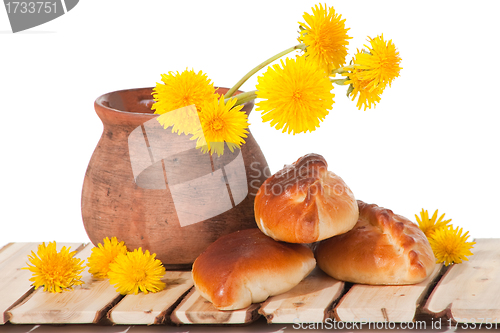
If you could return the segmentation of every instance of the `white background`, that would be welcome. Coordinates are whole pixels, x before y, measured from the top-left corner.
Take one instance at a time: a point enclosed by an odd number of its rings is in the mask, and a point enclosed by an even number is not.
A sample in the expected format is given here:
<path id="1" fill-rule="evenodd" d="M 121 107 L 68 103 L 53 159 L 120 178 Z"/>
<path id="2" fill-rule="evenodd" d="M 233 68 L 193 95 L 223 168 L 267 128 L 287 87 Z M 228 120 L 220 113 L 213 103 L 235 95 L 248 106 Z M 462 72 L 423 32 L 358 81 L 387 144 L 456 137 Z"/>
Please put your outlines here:
<path id="1" fill-rule="evenodd" d="M 86 167 L 101 134 L 102 124 L 93 109 L 93 101 L 102 94 L 120 89 L 154 86 L 162 73 L 190 68 L 204 71 L 218 86 L 230 86 L 254 66 L 270 56 L 296 44 L 298 25 L 304 11 L 309 11 L 316 1 L 129 1 L 117 0 L 95 1 L 83 0 L 63 17 L 23 32 L 12 34 L 5 9 L 0 8 L 0 105 L 2 124 L 0 132 L 0 244 L 24 241 L 88 241 L 81 218 L 80 205 L 81 190 Z M 331 169 L 345 180 L 357 198 L 386 207 L 415 221 L 414 214 L 425 208 L 432 212 L 437 208 L 474 237 L 500 237 L 500 219 L 496 213 L 500 198 L 499 126 L 500 120 L 498 93 L 500 72 L 498 1 L 382 1 L 328 1 L 346 21 L 350 36 L 349 57 L 371 37 L 381 34 L 395 43 L 403 60 L 401 74 L 382 96 L 382 102 L 374 109 L 360 112 L 345 95 L 346 87 L 336 86 L 334 107 L 319 129 L 312 134 L 286 135 L 261 122 L 259 113 L 254 111 L 250 118 L 252 132 L 261 146 L 273 173 L 307 153 L 315 152 L 324 155 Z M 255 76 L 243 86 L 243 90 L 252 90 L 257 82 Z"/>

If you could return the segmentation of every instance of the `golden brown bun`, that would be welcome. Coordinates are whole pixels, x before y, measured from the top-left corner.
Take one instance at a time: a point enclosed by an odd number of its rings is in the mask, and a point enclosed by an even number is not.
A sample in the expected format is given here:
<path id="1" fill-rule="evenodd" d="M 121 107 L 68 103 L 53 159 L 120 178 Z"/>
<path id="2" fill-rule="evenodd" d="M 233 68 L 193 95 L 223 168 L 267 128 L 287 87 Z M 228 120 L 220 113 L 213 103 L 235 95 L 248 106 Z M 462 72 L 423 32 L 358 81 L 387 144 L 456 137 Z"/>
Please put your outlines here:
<path id="1" fill-rule="evenodd" d="M 430 275 L 434 268 L 436 260 L 427 238 L 418 226 L 404 217 L 394 214 L 391 210 L 383 208 L 373 204 L 367 204 L 358 200 L 359 208 L 359 219 L 355 227 L 347 233 L 320 242 L 316 247 L 315 254 L 318 265 L 323 271 L 336 279 L 356 283 L 382 285 L 391 285 L 412 284 L 420 282 Z"/>
<path id="2" fill-rule="evenodd" d="M 358 218 L 358 206 L 352 192 L 340 177 L 327 170 L 327 163 L 321 155 L 315 154 L 309 154 L 299 158 L 293 165 L 288 165 L 265 181 L 260 188 L 255 199 L 255 216 L 257 224 L 261 231 L 276 240 L 294 243 L 310 243 L 322 240 L 349 231 L 355 224 Z"/>
<path id="3" fill-rule="evenodd" d="M 312 250 L 303 244 L 289 244 L 275 241 L 262 233 L 259 229 L 255 228 L 235 232 L 221 237 L 207 248 L 194 262 L 192 272 L 195 287 L 204 298 L 212 302 L 214 306 L 220 310 L 232 310 L 244 308 L 253 303 L 262 302 L 270 296 L 277 295 L 291 289 L 312 271 L 316 264 Z"/>

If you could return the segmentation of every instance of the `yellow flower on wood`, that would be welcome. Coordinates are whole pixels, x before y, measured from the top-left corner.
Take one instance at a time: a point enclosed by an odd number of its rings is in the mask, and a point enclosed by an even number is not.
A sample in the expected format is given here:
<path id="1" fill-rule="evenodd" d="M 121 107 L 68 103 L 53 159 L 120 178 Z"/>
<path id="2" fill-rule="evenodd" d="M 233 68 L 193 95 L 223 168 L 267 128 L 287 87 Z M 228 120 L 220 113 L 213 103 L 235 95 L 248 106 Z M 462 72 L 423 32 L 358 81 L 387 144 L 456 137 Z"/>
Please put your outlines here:
<path id="1" fill-rule="evenodd" d="M 157 292 L 163 290 L 166 284 L 160 280 L 165 274 L 165 269 L 160 260 L 155 259 L 156 254 L 151 254 L 147 249 L 143 254 L 142 247 L 131 252 L 123 253 L 118 254 L 114 262 L 110 263 L 108 275 L 111 284 L 115 286 L 116 290 L 122 294 L 137 294 L 141 291 L 146 294 L 149 292 Z"/>
<path id="2" fill-rule="evenodd" d="M 239 148 L 245 143 L 244 138 L 246 138 L 248 133 L 247 129 L 249 125 L 247 115 L 242 109 L 244 105 L 239 105 L 235 106 L 236 99 L 232 98 L 225 102 L 224 97 L 220 97 L 214 96 L 211 101 L 203 104 L 202 110 L 199 115 L 200 117 L 201 129 L 196 132 L 192 138 L 193 140 L 197 140 L 197 148 L 201 148 L 203 152 L 217 153 L 219 156 L 223 154 L 225 143 L 232 153 L 235 148 Z"/>
<path id="3" fill-rule="evenodd" d="M 73 257 L 77 251 L 69 252 L 69 248 L 63 247 L 59 253 L 56 248 L 56 242 L 49 242 L 48 245 L 43 244 L 39 245 L 36 255 L 32 250 L 29 260 L 28 267 L 24 268 L 30 270 L 33 274 L 31 280 L 35 289 L 44 286 L 44 291 L 53 292 L 61 292 L 64 290 L 71 289 L 75 285 L 79 285 L 83 284 L 80 273 L 84 270 L 84 260 Z"/>
<path id="4" fill-rule="evenodd" d="M 193 70 L 186 70 L 180 73 L 169 72 L 168 74 L 162 74 L 162 83 L 157 83 L 152 94 L 155 101 L 152 106 L 152 110 L 157 114 L 163 114 L 167 112 L 191 105 L 195 105 L 198 111 L 200 111 L 201 106 L 205 101 L 210 100 L 215 92 L 215 89 L 209 78 L 201 70 L 197 73 Z"/>
<path id="5" fill-rule="evenodd" d="M 453 220 L 449 219 L 444 221 L 445 214 L 442 214 L 438 219 L 438 211 L 437 209 L 429 220 L 429 215 L 427 210 L 422 209 L 420 213 L 420 218 L 415 214 L 416 219 L 420 229 L 422 230 L 427 237 L 431 237 L 435 232 L 437 230 L 448 226 L 448 224 Z"/>
<path id="6" fill-rule="evenodd" d="M 281 60 L 281 64 L 270 66 L 264 74 L 258 77 L 257 92 L 257 97 L 263 99 L 257 103 L 257 110 L 262 111 L 262 118 L 264 122 L 270 121 L 270 125 L 283 132 L 292 133 L 312 132 L 319 126 L 332 107 L 334 95 L 332 92 L 333 86 L 324 71 L 320 69 L 316 63 L 302 56 L 294 59 Z"/>
<path id="7" fill-rule="evenodd" d="M 316 62 L 329 73 L 334 69 L 342 66 L 345 62 L 345 58 L 347 54 L 347 48 L 349 36 L 347 34 L 348 29 L 345 28 L 345 19 L 341 21 L 341 15 L 336 13 L 333 7 L 326 8 L 321 4 L 312 8 L 312 15 L 308 13 L 303 14 L 304 23 L 298 22 L 301 26 L 299 41 L 306 45 L 305 54 L 309 59 Z"/>
<path id="8" fill-rule="evenodd" d="M 474 255 L 470 250 L 476 242 L 467 242 L 468 237 L 468 231 L 462 236 L 462 228 L 457 227 L 455 230 L 451 225 L 436 230 L 429 239 L 430 244 L 432 248 L 438 263 L 443 263 L 447 266 L 453 263 L 462 263 L 463 260 L 468 260 L 466 256 Z"/>
<path id="9" fill-rule="evenodd" d="M 368 82 L 366 88 L 372 91 L 378 88 L 382 87 L 382 90 L 386 85 L 390 86 L 393 80 L 398 77 L 401 69 L 400 65 L 401 59 L 392 40 L 386 41 L 383 39 L 383 35 L 373 38 L 369 38 L 370 46 L 365 45 L 368 49 L 368 51 L 362 51 L 355 54 L 354 65 L 357 70 L 355 74 L 360 81 Z"/>
<path id="10" fill-rule="evenodd" d="M 109 264 L 113 262 L 118 254 L 127 252 L 126 246 L 125 246 L 123 241 L 119 243 L 116 237 L 112 237 L 111 240 L 107 237 L 103 241 L 104 245 L 99 243 L 97 247 L 92 248 L 92 253 L 88 259 L 87 267 L 89 267 L 89 271 L 94 277 L 99 278 L 106 278 L 109 271 Z"/>

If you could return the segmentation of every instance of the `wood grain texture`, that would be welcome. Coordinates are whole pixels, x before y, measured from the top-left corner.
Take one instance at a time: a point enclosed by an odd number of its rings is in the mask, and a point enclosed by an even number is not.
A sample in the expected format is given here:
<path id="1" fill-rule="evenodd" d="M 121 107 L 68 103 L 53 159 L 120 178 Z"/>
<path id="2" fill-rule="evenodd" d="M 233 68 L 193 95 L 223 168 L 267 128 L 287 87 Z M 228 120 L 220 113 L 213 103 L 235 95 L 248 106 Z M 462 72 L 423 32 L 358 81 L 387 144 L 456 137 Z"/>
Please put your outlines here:
<path id="1" fill-rule="evenodd" d="M 423 310 L 436 316 L 446 316 L 457 322 L 471 323 L 489 319 L 489 322 L 500 322 L 500 239 L 475 239 L 476 243 L 472 250 L 473 256 L 469 257 L 469 260 L 451 267 L 439 282 L 427 301 Z"/>
<path id="2" fill-rule="evenodd" d="M 60 293 L 54 293 L 44 292 L 42 288 L 36 290 L 20 304 L 8 311 L 8 315 L 10 322 L 18 324 L 29 324 L 33 323 L 40 324 L 86 323 L 97 323 L 107 312 L 112 305 L 121 298 L 120 294 L 115 291 L 114 287 L 110 285 L 108 280 L 94 280 L 86 267 L 82 274 L 83 285 L 74 287 L 74 291 L 67 291 Z M 87 245 L 84 249 L 74 256 L 81 259 L 87 259 L 91 253 L 92 245 Z"/>
<path id="3" fill-rule="evenodd" d="M 289 291 L 283 294 L 271 297 L 262 304 L 259 313 L 265 316 L 268 323 L 282 323 L 307 322 L 321 322 L 328 318 L 331 306 L 342 294 L 344 287 L 344 282 L 336 280 L 327 275 L 318 268 L 315 268 L 311 273 L 295 287 Z"/>
<path id="4" fill-rule="evenodd" d="M 442 268 L 442 264 L 436 264 L 434 271 L 427 279 L 420 283 L 413 285 L 389 286 L 362 285 L 356 284 L 349 291 L 339 302 L 335 309 L 335 314 L 338 319 L 342 321 L 353 322 L 410 322 L 414 320 L 418 304 L 421 302 L 427 291 Z"/>
<path id="5" fill-rule="evenodd" d="M 39 243 L 11 243 L 0 249 L 0 310 L 4 316 L 0 324 L 10 319 L 12 323 L 39 324 L 96 323 L 106 315 L 116 324 L 161 324 L 165 323 L 186 324 L 247 324 L 253 322 L 262 314 L 272 323 L 293 323 L 295 318 L 302 322 L 318 322 L 330 317 L 333 310 L 337 320 L 359 322 L 363 321 L 380 322 L 384 321 L 399 322 L 413 321 L 419 303 L 426 303 L 421 309 L 434 317 L 446 316 L 456 322 L 469 323 L 479 322 L 492 323 L 495 328 L 500 319 L 500 239 L 479 239 L 471 252 L 475 254 L 462 264 L 451 266 L 441 278 L 438 264 L 429 280 L 416 285 L 400 286 L 377 286 L 355 285 L 344 295 L 332 311 L 332 305 L 343 291 L 343 282 L 336 281 L 316 269 L 295 288 L 284 294 L 272 297 L 262 304 L 254 304 L 245 309 L 234 311 L 219 311 L 199 295 L 192 286 L 190 272 L 167 272 L 165 279 L 171 285 L 164 291 L 156 294 L 120 296 L 107 280 L 94 280 L 86 269 L 82 275 L 85 284 L 60 294 L 43 293 L 42 287 L 34 292 L 29 280 L 32 272 L 20 269 L 26 266 L 28 255 L 38 247 Z M 58 249 L 65 246 L 75 250 L 83 248 L 76 256 L 84 260 L 90 255 L 92 246 L 79 243 L 58 243 Z M 424 298 L 433 279 L 440 279 L 427 301 Z"/>
<path id="6" fill-rule="evenodd" d="M 5 245 L 0 249 L 0 264 L 6 260 L 10 259 L 14 256 L 15 256 L 18 251 L 22 251 L 22 249 L 26 249 L 28 248 L 36 250 L 38 245 L 38 243 L 9 243 Z M 26 252 L 29 254 L 30 252 L 31 251 Z M 23 260 L 26 261 L 28 260 Z"/>
<path id="7" fill-rule="evenodd" d="M 148 325 L 164 323 L 175 306 L 181 297 L 187 293 L 187 291 L 193 287 L 193 281 L 191 276 L 191 272 L 187 271 L 182 272 L 178 271 L 167 271 L 162 281 L 166 283 L 167 287 L 162 292 L 144 294 L 140 293 L 136 295 L 128 295 L 124 298 L 108 313 L 108 317 L 113 324 L 123 324 L 138 325 L 136 324 Z"/>
<path id="8" fill-rule="evenodd" d="M 189 294 L 185 297 L 176 309 L 172 312 L 171 319 L 173 323 L 180 324 L 243 324 L 250 323 L 256 320 L 259 316 L 258 311 L 261 304 L 253 304 L 246 308 L 232 311 L 219 311 L 208 301 L 201 297 L 194 287 Z"/>
<path id="9" fill-rule="evenodd" d="M 32 251 L 36 252 L 40 243 L 10 243 L 1 249 L 0 254 L 0 315 L 0 324 L 4 324 L 8 319 L 7 310 L 21 301 L 29 294 L 33 291 L 32 284 L 29 280 L 32 276 L 32 272 L 21 268 L 27 267 L 28 257 Z M 73 251 L 83 244 L 79 243 L 57 243 L 57 249 L 59 250 L 64 246 L 71 246 Z"/>

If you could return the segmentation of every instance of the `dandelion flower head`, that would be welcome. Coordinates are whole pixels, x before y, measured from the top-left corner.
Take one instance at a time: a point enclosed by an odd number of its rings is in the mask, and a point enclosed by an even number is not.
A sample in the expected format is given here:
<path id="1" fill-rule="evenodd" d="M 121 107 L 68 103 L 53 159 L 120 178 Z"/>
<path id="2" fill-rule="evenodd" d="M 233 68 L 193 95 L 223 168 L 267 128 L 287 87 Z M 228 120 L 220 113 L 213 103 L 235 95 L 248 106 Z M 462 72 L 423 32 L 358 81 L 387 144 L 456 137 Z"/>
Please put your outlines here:
<path id="1" fill-rule="evenodd" d="M 257 98 L 263 99 L 257 103 L 257 110 L 262 111 L 262 118 L 264 122 L 270 121 L 270 125 L 283 132 L 292 133 L 312 132 L 318 127 L 332 108 L 334 95 L 332 92 L 333 86 L 329 79 L 316 63 L 308 60 L 304 55 L 293 59 L 288 58 L 280 63 L 268 67 L 267 71 L 258 77 L 257 92 Z"/>
<path id="2" fill-rule="evenodd" d="M 352 97 L 353 102 L 358 96 L 358 99 L 356 103 L 356 106 L 360 111 L 363 106 L 365 112 L 367 108 L 375 107 L 375 105 L 380 102 L 382 93 L 385 87 L 383 86 L 378 86 L 374 89 L 369 89 L 370 83 L 373 81 L 369 80 L 360 80 L 358 74 L 359 70 L 355 69 L 351 73 L 345 74 L 348 78 L 345 84 L 350 84 L 348 92 L 348 96 Z"/>
<path id="3" fill-rule="evenodd" d="M 305 55 L 312 60 L 318 63 L 327 73 L 331 73 L 333 69 L 341 67 L 345 63 L 345 59 L 347 55 L 347 49 L 348 41 L 351 37 L 347 35 L 348 28 L 345 27 L 345 19 L 341 20 L 341 15 L 336 13 L 333 7 L 325 7 L 321 4 L 312 8 L 312 15 L 308 13 L 304 13 L 303 18 L 305 22 L 299 22 L 301 29 L 298 40 L 306 45 Z"/>
<path id="4" fill-rule="evenodd" d="M 192 139 L 197 141 L 197 148 L 201 148 L 203 152 L 217 153 L 219 156 L 223 154 L 225 142 L 232 153 L 236 147 L 239 148 L 246 142 L 244 140 L 247 136 L 249 123 L 247 114 L 241 110 L 244 105 L 239 105 L 235 106 L 236 98 L 231 98 L 226 103 L 223 96 L 218 97 L 214 96 L 211 100 L 203 104 L 202 111 L 200 114 L 201 129 L 194 135 Z"/>
<path id="5" fill-rule="evenodd" d="M 104 244 L 99 243 L 97 247 L 92 248 L 92 252 L 88 260 L 87 266 L 89 267 L 89 271 L 94 277 L 99 278 L 107 278 L 107 274 L 109 271 L 109 264 L 113 262 L 118 254 L 127 252 L 126 246 L 125 246 L 123 241 L 119 243 L 116 237 L 112 237 L 111 240 L 107 237 L 103 241 Z"/>
<path id="6" fill-rule="evenodd" d="M 448 224 L 453 220 L 449 219 L 444 221 L 445 214 L 442 214 L 438 219 L 438 211 L 437 209 L 429 220 L 429 215 L 427 210 L 422 209 L 420 213 L 420 219 L 416 214 L 415 216 L 420 229 L 422 230 L 427 237 L 432 237 L 436 230 L 443 228 L 448 226 Z"/>
<path id="7" fill-rule="evenodd" d="M 151 254 L 147 249 L 144 253 L 140 247 L 132 252 L 122 253 L 118 254 L 114 262 L 110 263 L 108 275 L 111 284 L 114 285 L 117 291 L 122 294 L 137 294 L 141 291 L 146 294 L 149 292 L 157 292 L 163 290 L 166 285 L 161 279 L 165 273 L 165 269 L 160 260 L 155 259 L 156 254 Z"/>
<path id="8" fill-rule="evenodd" d="M 194 134 L 197 130 L 201 128 L 199 117 L 199 113 L 194 105 L 191 105 L 184 107 L 167 112 L 160 115 L 155 119 L 161 124 L 164 129 L 171 128 L 172 133 L 176 133 L 179 135 L 183 134 L 187 135 Z"/>
<path id="9" fill-rule="evenodd" d="M 452 226 L 448 226 L 436 230 L 432 237 L 428 238 L 438 263 L 443 263 L 447 266 L 453 263 L 462 263 L 463 260 L 468 260 L 467 256 L 473 255 L 471 249 L 476 242 L 467 242 L 469 237 L 467 232 L 462 235 L 462 228 L 457 227 L 455 230 Z"/>
<path id="10" fill-rule="evenodd" d="M 358 51 L 355 56 L 354 63 L 355 68 L 357 69 L 356 74 L 359 80 L 369 82 L 367 86 L 368 89 L 373 90 L 380 87 L 384 88 L 387 84 L 390 86 L 393 80 L 398 77 L 401 69 L 400 64 L 401 58 L 392 40 L 386 41 L 384 40 L 383 35 L 373 38 L 369 38 L 370 46 L 365 45 L 368 49 L 368 51 Z"/>
<path id="11" fill-rule="evenodd" d="M 32 251 L 28 258 L 29 260 L 28 267 L 24 268 L 30 270 L 33 274 L 31 280 L 35 289 L 43 286 L 45 291 L 58 293 L 68 289 L 73 289 L 73 285 L 80 285 L 84 283 L 81 280 L 81 274 L 84 269 L 84 260 L 73 257 L 77 251 L 69 252 L 70 248 L 63 247 L 59 253 L 56 248 L 56 242 L 49 242 L 48 245 L 43 244 L 39 245 L 36 254 Z"/>
<path id="12" fill-rule="evenodd" d="M 206 101 L 211 99 L 215 92 L 215 89 L 210 79 L 201 70 L 197 73 L 193 70 L 185 70 L 182 72 L 170 72 L 167 74 L 162 74 L 162 83 L 157 83 L 152 93 L 155 101 L 152 105 L 152 109 L 157 114 L 163 114 L 167 112 L 191 105 L 195 105 L 198 111 L 200 111 L 201 105 Z"/>

